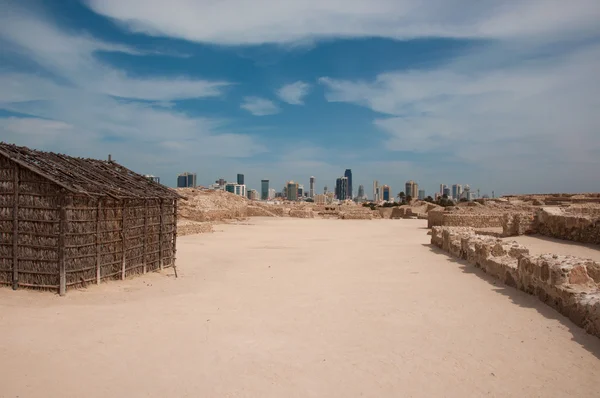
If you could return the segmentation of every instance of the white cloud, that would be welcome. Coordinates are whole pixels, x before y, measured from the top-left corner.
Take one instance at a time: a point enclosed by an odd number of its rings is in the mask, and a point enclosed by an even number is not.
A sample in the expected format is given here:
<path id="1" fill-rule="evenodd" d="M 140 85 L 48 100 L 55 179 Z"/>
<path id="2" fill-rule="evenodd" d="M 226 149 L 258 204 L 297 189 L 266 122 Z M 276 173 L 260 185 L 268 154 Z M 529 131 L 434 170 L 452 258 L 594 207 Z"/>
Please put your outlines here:
<path id="1" fill-rule="evenodd" d="M 276 114 L 280 112 L 279 108 L 276 104 L 269 100 L 263 98 L 251 96 L 249 97 L 245 97 L 243 103 L 239 106 L 242 108 L 257 116 L 262 116 Z"/>
<path id="2" fill-rule="evenodd" d="M 280 88 L 277 93 L 280 99 L 290 104 L 295 105 L 304 105 L 303 99 L 308 93 L 310 89 L 310 85 L 301 81 L 297 81 L 297 82 L 285 85 Z"/>
<path id="3" fill-rule="evenodd" d="M 289 43 L 309 39 L 339 37 L 383 37 L 399 39 L 422 37 L 489 38 L 530 37 L 544 38 L 568 35 L 591 34 L 599 32 L 600 8 L 595 0 L 522 0 L 517 2 L 510 0 L 475 2 L 468 0 L 430 0 L 425 3 L 419 0 L 306 0 L 302 1 L 248 0 L 197 1 L 175 0 L 167 3 L 161 0 L 87 0 L 93 10 L 116 20 L 134 32 L 143 32 L 151 35 L 174 37 L 195 41 L 229 44 Z"/>
<path id="4" fill-rule="evenodd" d="M 597 180 L 593 172 L 600 164 L 600 116 L 597 111 L 600 106 L 600 100 L 596 93 L 596 68 L 600 63 L 600 46 L 586 46 L 568 54 L 542 57 L 536 57 L 534 61 L 520 59 L 499 68 L 479 64 L 482 53 L 475 52 L 454 62 L 429 70 L 400 71 L 380 74 L 373 81 L 352 81 L 323 78 L 318 81 L 326 87 L 326 97 L 329 101 L 346 102 L 366 107 L 380 114 L 372 122 L 386 134 L 385 148 L 395 151 L 407 151 L 425 154 L 436 153 L 438 158 L 452 160 L 454 170 L 461 164 L 477 167 L 460 173 L 473 176 L 487 173 L 486 179 L 501 181 L 510 189 L 530 190 L 535 183 L 543 191 L 550 191 L 557 182 L 555 175 L 548 174 L 548 170 L 556 165 L 580 177 L 580 189 L 590 190 Z M 519 179 L 506 180 L 505 175 L 518 173 Z M 506 50 L 495 46 L 494 51 L 502 52 Z"/>
<path id="5" fill-rule="evenodd" d="M 14 54 L 32 60 L 51 73 L 76 86 L 99 93 L 128 98 L 163 101 L 182 99 L 220 96 L 227 82 L 190 79 L 183 76 L 169 77 L 160 76 L 156 77 L 138 78 L 129 77 L 125 72 L 102 63 L 94 55 L 99 52 L 122 52 L 134 55 L 143 55 L 143 53 L 124 45 L 103 42 L 95 39 L 84 33 L 72 34 L 62 31 L 42 18 L 33 15 L 18 8 L 12 9 L 7 7 L 0 15 L 0 38 L 8 44 L 8 50 Z"/>
<path id="6" fill-rule="evenodd" d="M 134 170 L 162 176 L 165 183 L 173 183 L 177 173 L 185 170 L 194 171 L 226 164 L 228 159 L 252 156 L 267 150 L 250 135 L 235 134 L 227 130 L 229 121 L 190 115 L 178 110 L 172 100 L 222 95 L 224 83 L 181 77 L 158 77 L 132 78 L 126 73 L 100 61 L 96 53 L 100 51 L 122 51 L 136 56 L 142 54 L 133 49 L 117 44 L 104 43 L 84 34 L 63 31 L 31 11 L 6 7 L 0 17 L 0 39 L 4 45 L 3 54 L 40 65 L 41 73 L 0 71 L 0 109 L 26 116 L 0 118 L 0 136 L 3 141 L 81 156 L 104 158 L 110 153 Z"/>

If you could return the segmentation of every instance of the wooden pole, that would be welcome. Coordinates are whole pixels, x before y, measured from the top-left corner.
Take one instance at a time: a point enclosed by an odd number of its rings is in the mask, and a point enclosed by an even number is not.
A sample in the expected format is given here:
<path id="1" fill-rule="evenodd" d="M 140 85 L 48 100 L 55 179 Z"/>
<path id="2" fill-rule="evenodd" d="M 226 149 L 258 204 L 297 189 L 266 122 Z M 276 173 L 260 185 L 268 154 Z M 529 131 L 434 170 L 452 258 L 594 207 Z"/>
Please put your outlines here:
<path id="1" fill-rule="evenodd" d="M 148 201 L 144 199 L 144 227 L 143 240 L 142 249 L 143 255 L 142 259 L 143 263 L 143 274 L 147 273 L 146 252 L 147 230 L 147 225 Z"/>
<path id="2" fill-rule="evenodd" d="M 177 273 L 176 264 L 176 250 L 177 228 L 177 205 L 178 203 L 176 199 L 172 202 L 174 203 L 173 209 L 174 207 L 173 218 L 173 239 L 172 244 L 173 242 L 172 255 L 172 264 L 176 278 L 178 277 Z"/>
<path id="3" fill-rule="evenodd" d="M 159 222 L 160 222 L 159 229 L 159 240 L 158 244 L 159 248 L 158 247 L 159 255 L 159 267 L 161 271 L 164 267 L 163 262 L 163 230 L 163 219 L 164 221 L 163 214 L 164 209 L 163 206 L 164 201 L 162 198 L 160 201 L 160 213 Z"/>
<path id="4" fill-rule="evenodd" d="M 13 290 L 17 290 L 19 285 L 18 278 L 18 242 L 19 238 L 18 229 L 18 220 L 19 186 L 19 166 L 15 163 L 13 171 L 14 176 L 13 181 L 13 196 L 14 200 L 13 207 L 13 278 L 12 283 Z"/>
<path id="5" fill-rule="evenodd" d="M 65 237 L 67 226 L 67 199 L 63 197 L 60 199 L 59 218 L 59 249 L 58 253 L 59 273 L 59 295 L 63 297 L 66 293 L 66 241 Z"/>
<path id="6" fill-rule="evenodd" d="M 122 228 L 121 232 L 122 242 L 122 276 L 121 274 L 122 280 L 125 280 L 126 268 L 126 212 L 126 200 L 123 200 L 122 209 Z"/>
<path id="7" fill-rule="evenodd" d="M 95 248 L 96 256 L 96 283 L 99 285 L 101 282 L 100 258 L 100 222 L 101 216 L 100 218 L 101 208 L 101 201 L 102 200 L 98 199 L 97 205 L 96 226 L 96 238 L 95 242 L 96 246 Z"/>

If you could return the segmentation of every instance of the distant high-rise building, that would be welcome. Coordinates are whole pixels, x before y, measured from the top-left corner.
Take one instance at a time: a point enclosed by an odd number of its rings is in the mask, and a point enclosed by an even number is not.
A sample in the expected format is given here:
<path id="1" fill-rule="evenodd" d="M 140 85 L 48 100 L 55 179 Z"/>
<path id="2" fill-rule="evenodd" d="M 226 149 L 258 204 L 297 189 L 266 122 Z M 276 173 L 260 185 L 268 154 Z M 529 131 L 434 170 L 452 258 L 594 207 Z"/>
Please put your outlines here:
<path id="1" fill-rule="evenodd" d="M 472 195 L 472 191 L 471 193 L 470 187 L 469 185 L 465 185 L 465 189 L 464 190 L 467 201 L 471 201 L 473 200 Z"/>
<path id="2" fill-rule="evenodd" d="M 304 186 L 300 184 L 298 186 L 298 198 L 303 198 L 305 193 L 304 190 Z"/>
<path id="3" fill-rule="evenodd" d="M 382 197 L 383 201 L 389 201 L 391 200 L 391 196 L 390 194 L 391 190 L 390 186 L 386 185 L 384 185 L 381 187 Z"/>
<path id="4" fill-rule="evenodd" d="M 261 180 L 261 200 L 268 200 L 269 198 L 269 180 L 268 180 L 265 179 Z"/>
<path id="5" fill-rule="evenodd" d="M 341 177 L 336 180 L 336 187 L 335 194 L 338 200 L 343 200 L 350 199 L 347 197 L 348 193 L 348 178 L 346 177 Z"/>
<path id="6" fill-rule="evenodd" d="M 418 190 L 418 199 L 420 200 L 424 200 L 425 198 L 425 190 Z"/>
<path id="7" fill-rule="evenodd" d="M 316 194 L 313 199 L 314 199 L 314 203 L 317 205 L 325 205 L 327 202 L 327 195 L 323 194 Z"/>
<path id="8" fill-rule="evenodd" d="M 410 196 L 415 199 L 418 195 L 418 185 L 415 181 L 411 180 L 406 182 L 405 187 L 405 194 L 406 196 Z"/>
<path id="9" fill-rule="evenodd" d="M 152 175 L 145 175 L 144 177 L 151 181 L 155 182 L 156 183 L 160 183 L 160 177 L 159 177 Z"/>
<path id="10" fill-rule="evenodd" d="M 220 186 L 226 186 L 224 185 L 228 182 L 225 179 L 221 178 L 220 178 L 214 182 Z"/>
<path id="11" fill-rule="evenodd" d="M 451 193 L 450 188 L 448 188 L 445 184 L 444 186 L 442 195 L 446 195 L 449 198 L 451 198 Z"/>
<path id="12" fill-rule="evenodd" d="M 274 188 L 270 188 L 272 189 L 269 189 L 268 194 L 268 199 L 270 200 L 275 198 L 276 196 L 276 190 Z"/>
<path id="13" fill-rule="evenodd" d="M 444 193 L 444 189 L 448 187 L 444 184 L 440 184 L 440 195 L 443 195 Z"/>
<path id="14" fill-rule="evenodd" d="M 196 187 L 196 173 L 190 173 L 186 172 L 179 175 L 178 174 L 177 183 L 177 187 L 179 188 L 192 187 Z"/>
<path id="15" fill-rule="evenodd" d="M 351 169 L 346 169 L 344 175 L 347 179 L 347 188 L 346 199 L 352 199 L 353 197 L 353 192 L 352 177 L 352 173 Z"/>
<path id="16" fill-rule="evenodd" d="M 452 199 L 457 200 L 459 200 L 462 193 L 462 185 L 460 184 L 456 184 L 452 185 Z"/>
<path id="17" fill-rule="evenodd" d="M 313 176 L 311 176 L 309 182 L 310 180 L 309 189 L 309 197 L 314 198 L 315 192 L 315 177 Z"/>
<path id="18" fill-rule="evenodd" d="M 225 186 L 225 191 L 228 192 L 232 193 L 236 195 L 246 197 L 247 193 L 246 186 L 242 184 L 231 183 L 227 183 Z"/>
<path id="19" fill-rule="evenodd" d="M 376 180 L 374 180 L 373 183 L 373 201 L 376 202 L 380 201 L 380 193 L 379 182 Z"/>
<path id="20" fill-rule="evenodd" d="M 328 188 L 326 185 L 324 188 L 324 192 L 322 193 L 327 194 L 328 192 Z"/>
<path id="21" fill-rule="evenodd" d="M 363 199 L 365 195 L 364 191 L 364 187 L 363 185 L 359 185 L 358 192 L 358 198 Z"/>
<path id="22" fill-rule="evenodd" d="M 240 185 L 244 185 L 244 174 L 237 174 L 237 184 Z"/>
<path id="23" fill-rule="evenodd" d="M 299 184 L 294 182 L 295 181 L 290 181 L 287 183 L 286 190 L 286 195 L 288 200 L 293 201 L 297 201 L 298 199 L 298 194 Z"/>

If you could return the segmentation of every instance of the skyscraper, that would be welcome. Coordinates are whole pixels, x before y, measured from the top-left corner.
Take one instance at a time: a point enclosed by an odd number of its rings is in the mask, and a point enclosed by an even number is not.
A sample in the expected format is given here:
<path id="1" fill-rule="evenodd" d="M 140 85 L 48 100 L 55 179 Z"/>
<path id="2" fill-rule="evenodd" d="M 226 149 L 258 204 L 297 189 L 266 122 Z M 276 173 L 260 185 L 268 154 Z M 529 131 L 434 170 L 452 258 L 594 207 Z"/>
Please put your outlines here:
<path id="1" fill-rule="evenodd" d="M 373 183 L 373 201 L 376 202 L 380 201 L 379 182 L 376 180 L 374 180 Z"/>
<path id="2" fill-rule="evenodd" d="M 347 189 L 346 198 L 348 199 L 352 199 L 353 197 L 352 175 L 351 169 L 346 169 L 344 175 L 347 179 Z"/>
<path id="3" fill-rule="evenodd" d="M 261 179 L 261 200 L 268 200 L 269 198 L 269 180 L 267 180 L 263 179 L 262 181 Z"/>
<path id="4" fill-rule="evenodd" d="M 445 185 L 444 184 L 443 193 L 442 195 L 446 195 L 449 199 L 451 197 L 451 193 L 450 188 L 449 188 Z"/>
<path id="5" fill-rule="evenodd" d="M 297 201 L 298 199 L 298 192 L 299 184 L 294 182 L 295 181 L 289 181 L 287 184 L 287 199 L 291 201 Z"/>
<path id="6" fill-rule="evenodd" d="M 444 184 L 440 184 L 440 195 L 443 195 L 444 194 L 444 190 L 447 186 Z"/>
<path id="7" fill-rule="evenodd" d="M 196 173 L 191 173 L 185 172 L 179 175 L 178 174 L 177 183 L 177 187 L 179 188 L 192 187 L 196 187 Z"/>
<path id="8" fill-rule="evenodd" d="M 358 195 L 357 193 L 359 199 L 362 199 L 365 195 L 364 191 L 364 187 L 363 185 L 359 185 L 358 191 Z"/>
<path id="9" fill-rule="evenodd" d="M 460 184 L 456 184 L 452 185 L 452 198 L 455 200 L 459 200 L 462 193 L 462 185 Z"/>
<path id="10" fill-rule="evenodd" d="M 324 194 L 327 194 L 328 190 L 328 186 L 325 186 L 324 189 Z"/>
<path id="11" fill-rule="evenodd" d="M 386 185 L 384 185 L 381 187 L 383 199 L 385 201 L 390 201 L 391 199 L 390 193 L 391 189 L 390 186 Z"/>
<path id="12" fill-rule="evenodd" d="M 418 190 L 418 199 L 420 200 L 424 200 L 425 198 L 425 190 Z"/>
<path id="13" fill-rule="evenodd" d="M 244 185 L 244 174 L 237 174 L 237 184 L 240 185 Z"/>
<path id="14" fill-rule="evenodd" d="M 336 179 L 336 185 L 335 194 L 338 200 L 345 200 L 349 198 L 347 196 L 348 192 L 348 178 L 346 177 L 341 177 Z"/>
<path id="15" fill-rule="evenodd" d="M 415 181 L 411 180 L 405 183 L 405 195 L 407 196 L 411 196 L 412 198 L 416 198 L 418 194 L 418 185 Z"/>
<path id="16" fill-rule="evenodd" d="M 304 196 L 304 186 L 300 184 L 298 186 L 298 198 L 303 198 Z"/>
<path id="17" fill-rule="evenodd" d="M 313 198 L 315 194 L 315 177 L 313 176 L 310 177 L 309 192 L 309 197 Z"/>

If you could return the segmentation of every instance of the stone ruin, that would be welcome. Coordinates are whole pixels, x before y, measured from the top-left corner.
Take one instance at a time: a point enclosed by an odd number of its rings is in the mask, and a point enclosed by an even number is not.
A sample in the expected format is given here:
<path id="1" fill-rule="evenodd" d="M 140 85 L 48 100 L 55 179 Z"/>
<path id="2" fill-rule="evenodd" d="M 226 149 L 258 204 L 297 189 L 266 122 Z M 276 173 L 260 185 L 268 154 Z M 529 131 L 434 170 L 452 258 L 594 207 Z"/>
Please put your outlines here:
<path id="1" fill-rule="evenodd" d="M 529 250 L 515 242 L 507 242 L 500 239 L 477 234 L 473 228 L 437 226 L 432 229 L 431 243 L 454 256 L 480 269 L 510 286 L 536 296 L 543 302 L 560 312 L 589 333 L 600 337 L 600 263 L 587 259 L 570 256 L 563 256 L 548 254 L 537 256 L 530 255 Z"/>
<path id="2" fill-rule="evenodd" d="M 534 213 L 514 214 L 505 214 L 503 220 L 503 236 L 514 236 L 526 234 L 538 234 L 550 237 L 584 243 L 600 244 L 600 207 L 596 206 L 572 206 L 567 208 L 551 207 L 544 207 L 537 209 Z"/>

